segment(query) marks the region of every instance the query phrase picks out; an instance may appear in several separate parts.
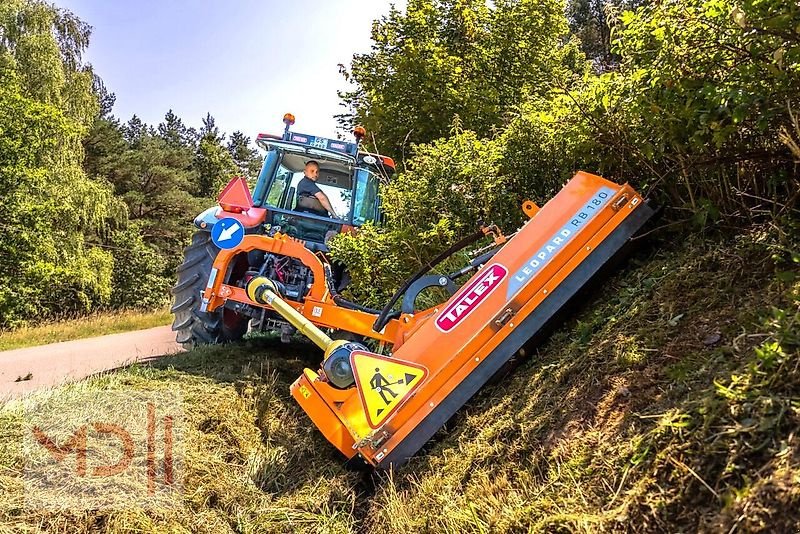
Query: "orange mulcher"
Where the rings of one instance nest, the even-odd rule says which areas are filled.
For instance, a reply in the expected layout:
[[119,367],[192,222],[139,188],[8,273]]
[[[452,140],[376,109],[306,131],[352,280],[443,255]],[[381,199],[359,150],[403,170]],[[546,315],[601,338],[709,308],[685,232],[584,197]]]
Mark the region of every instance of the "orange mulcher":
[[[529,219],[515,234],[506,238],[495,227],[483,227],[480,232],[456,245],[448,254],[485,236],[494,239],[466,268],[449,276],[420,273],[407,282],[383,310],[372,310],[342,302],[330,280],[330,267],[323,253],[311,251],[300,241],[280,233],[245,236],[239,246],[218,253],[202,299],[202,311],[210,312],[221,307],[244,306],[275,312],[326,351],[320,370],[306,369],[291,387],[292,394],[327,439],[350,460],[357,457],[380,469],[403,463],[424,445],[436,431],[530,340],[536,338],[594,276],[614,259],[655,212],[629,185],[620,186],[595,175],[580,172],[541,210],[529,201],[522,206]],[[295,258],[310,269],[312,283],[301,299],[281,295],[281,282],[256,274],[230,286],[219,273],[232,273],[237,258],[254,251]],[[413,309],[414,300],[422,289],[433,286],[451,290],[452,296],[438,306],[421,311]],[[376,353],[359,343],[332,340],[322,328],[343,330],[376,340]],[[454,278],[472,272],[473,276],[457,289]],[[401,311],[392,311],[402,297]]]

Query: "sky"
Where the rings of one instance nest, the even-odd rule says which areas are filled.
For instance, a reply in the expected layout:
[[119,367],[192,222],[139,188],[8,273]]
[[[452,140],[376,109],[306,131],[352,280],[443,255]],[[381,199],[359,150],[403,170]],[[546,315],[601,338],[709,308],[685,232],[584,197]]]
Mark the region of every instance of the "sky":
[[388,13],[391,3],[403,10],[406,0],[228,0],[53,0],[58,6],[68,9],[93,26],[92,38],[84,60],[92,64],[110,91],[117,95],[113,114],[126,122],[134,113],[148,124],[158,124],[170,108],[189,126],[198,127],[208,111],[213,115],[219,128],[227,134],[239,129],[253,140],[259,132],[281,133],[283,113],[290,112],[296,116],[295,131],[335,138],[336,123],[332,116],[345,110],[339,103],[336,90],[348,88],[337,67],[340,62],[348,66],[353,53],[369,52],[372,21]]

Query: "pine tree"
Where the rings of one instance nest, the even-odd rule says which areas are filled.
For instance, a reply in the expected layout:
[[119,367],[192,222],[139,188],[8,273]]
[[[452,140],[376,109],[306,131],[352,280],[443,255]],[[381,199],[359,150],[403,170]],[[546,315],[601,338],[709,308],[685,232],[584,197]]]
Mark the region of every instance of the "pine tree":
[[164,121],[158,125],[157,130],[159,135],[172,147],[183,147],[191,150],[195,150],[198,140],[198,132],[193,128],[186,127],[182,120],[170,109],[165,115]]
[[231,135],[227,145],[228,152],[230,153],[241,175],[253,180],[257,177],[261,166],[261,159],[257,150],[250,147],[250,138],[246,136],[240,131],[234,131]]

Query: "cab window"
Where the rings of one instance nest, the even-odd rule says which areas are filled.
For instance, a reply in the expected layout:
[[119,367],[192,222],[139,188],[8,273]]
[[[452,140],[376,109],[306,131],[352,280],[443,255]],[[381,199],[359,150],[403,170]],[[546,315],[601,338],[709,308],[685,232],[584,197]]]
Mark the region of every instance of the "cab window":
[[[297,187],[304,174],[302,161],[287,161],[289,157],[284,157],[284,163],[279,165],[274,179],[267,192],[266,204],[280,208],[290,210],[296,209],[297,201]],[[320,171],[316,184],[326,195],[335,211],[343,217],[347,217],[350,211],[352,196],[352,179],[348,173],[322,161]]]
[[281,165],[279,168],[272,185],[267,195],[266,204],[278,207],[284,207],[286,202],[287,187],[293,177],[293,173]]
[[376,175],[364,168],[356,169],[355,198],[353,209],[353,224],[360,225],[368,221],[376,221],[378,218],[378,208],[379,179]]

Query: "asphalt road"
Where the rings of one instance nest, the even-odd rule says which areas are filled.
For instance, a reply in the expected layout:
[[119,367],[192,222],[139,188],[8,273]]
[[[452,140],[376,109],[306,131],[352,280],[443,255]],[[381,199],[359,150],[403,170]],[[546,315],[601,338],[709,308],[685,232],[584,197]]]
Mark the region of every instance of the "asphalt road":
[[110,335],[0,352],[0,401],[15,398],[36,390],[56,386],[65,382],[76,381],[101,372],[116,369],[132,363],[178,352],[183,350],[175,341],[175,334],[168,325],[144,330]]

